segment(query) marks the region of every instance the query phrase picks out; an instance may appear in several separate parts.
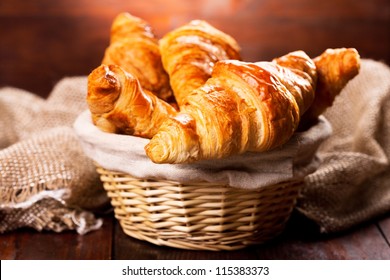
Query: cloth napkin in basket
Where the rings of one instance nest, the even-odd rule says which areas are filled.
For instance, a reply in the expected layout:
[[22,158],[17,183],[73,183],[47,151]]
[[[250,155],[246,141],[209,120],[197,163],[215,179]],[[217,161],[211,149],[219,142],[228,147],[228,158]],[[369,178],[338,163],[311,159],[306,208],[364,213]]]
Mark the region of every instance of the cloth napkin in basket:
[[155,164],[146,156],[144,148],[149,140],[143,138],[102,132],[92,123],[90,114],[88,110],[80,115],[75,122],[74,127],[80,139],[83,148],[87,156],[106,169],[125,173],[137,178],[168,180],[176,181],[182,183],[206,181],[243,189],[256,189],[266,186],[289,181],[295,181],[316,170],[318,163],[315,154],[318,147],[331,133],[331,126],[325,118],[321,118],[317,125],[302,133],[296,133],[288,143],[282,147],[268,152],[260,153],[248,153],[219,160],[207,160],[186,164]]

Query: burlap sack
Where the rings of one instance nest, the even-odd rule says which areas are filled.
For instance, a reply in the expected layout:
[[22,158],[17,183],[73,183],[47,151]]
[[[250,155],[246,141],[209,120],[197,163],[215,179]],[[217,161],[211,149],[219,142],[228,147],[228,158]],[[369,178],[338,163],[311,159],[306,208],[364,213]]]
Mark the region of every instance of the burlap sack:
[[360,74],[348,84],[334,104],[324,115],[331,123],[334,131],[331,137],[326,140],[319,149],[319,156],[322,163],[316,171],[305,178],[305,187],[298,202],[298,210],[318,224],[322,232],[332,232],[344,230],[383,214],[390,212],[390,167],[389,163],[390,153],[390,68],[385,64],[370,60],[363,60]]
[[57,84],[47,100],[25,91],[13,88],[1,88],[0,93],[0,228],[0,233],[22,227],[30,227],[40,230],[49,230],[60,231],[68,229],[76,230],[81,234],[100,227],[102,223],[101,219],[96,219],[92,212],[103,209],[108,204],[108,200],[97,175],[93,164],[83,153],[78,140],[71,126],[79,113],[86,109],[85,95],[87,82],[85,77],[65,78]]

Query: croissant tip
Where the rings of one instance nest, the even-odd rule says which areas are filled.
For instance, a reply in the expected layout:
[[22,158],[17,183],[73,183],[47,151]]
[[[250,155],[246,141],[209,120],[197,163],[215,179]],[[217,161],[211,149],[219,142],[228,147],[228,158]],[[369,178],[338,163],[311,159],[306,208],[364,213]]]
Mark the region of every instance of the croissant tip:
[[169,157],[169,150],[165,148],[157,142],[157,144],[155,139],[153,139],[144,147],[147,156],[149,157],[152,162],[157,163],[166,163]]

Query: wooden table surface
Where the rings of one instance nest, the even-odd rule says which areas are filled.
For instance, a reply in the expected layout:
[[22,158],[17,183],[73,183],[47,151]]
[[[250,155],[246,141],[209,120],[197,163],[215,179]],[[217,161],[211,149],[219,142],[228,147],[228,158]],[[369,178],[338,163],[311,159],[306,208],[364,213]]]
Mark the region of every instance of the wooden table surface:
[[[390,2],[386,0],[337,0],[320,1],[298,0],[291,1],[283,0],[241,0],[220,1],[214,0],[184,1],[157,0],[151,1],[57,0],[37,0],[33,1],[11,0],[1,0],[0,8],[0,86],[13,86],[28,90],[43,97],[47,96],[57,81],[66,76],[87,75],[100,63],[104,50],[108,44],[111,21],[120,12],[127,11],[150,22],[159,36],[178,26],[196,18],[203,19],[233,36],[241,45],[243,58],[248,61],[268,60],[300,48],[315,57],[327,48],[344,47],[355,47],[363,57],[390,62]],[[74,232],[52,233],[22,229],[0,235],[0,259],[390,259],[390,213],[344,232],[330,235],[321,235],[310,221],[295,213],[283,234],[269,243],[231,252],[215,252],[193,251],[161,247],[126,236],[111,214],[104,216],[104,225],[101,229],[82,236]]]
[[299,214],[295,213],[282,234],[266,244],[260,245],[254,245],[244,249],[233,251],[200,251],[186,250],[154,245],[145,241],[141,241],[125,235],[118,223],[109,215],[104,218],[103,228],[82,236],[72,231],[60,233],[44,232],[37,232],[25,229],[0,235],[0,259],[56,260],[81,260],[85,259],[100,260],[114,259],[119,260],[173,260],[177,259],[188,260],[218,259],[223,260],[253,260],[257,259],[300,260],[390,260],[390,215],[342,233],[327,235],[320,235],[314,225]]

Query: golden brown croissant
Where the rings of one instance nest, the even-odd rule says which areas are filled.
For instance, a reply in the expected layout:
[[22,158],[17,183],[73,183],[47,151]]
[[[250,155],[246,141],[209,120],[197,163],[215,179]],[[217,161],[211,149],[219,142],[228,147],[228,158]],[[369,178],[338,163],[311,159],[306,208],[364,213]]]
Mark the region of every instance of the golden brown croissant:
[[145,148],[147,154],[155,163],[181,163],[204,159],[220,158],[249,151],[265,151],[284,144],[292,135],[298,126],[301,116],[314,99],[314,88],[316,80],[316,74],[314,62],[302,51],[297,51],[270,62],[247,63],[234,60],[219,61],[215,65],[211,78],[202,86],[195,90],[185,98],[179,114],[169,119],[161,125],[159,132],[154,136]]
[[329,49],[327,50],[319,56],[313,59],[317,69],[318,79],[315,97],[313,103],[308,110],[302,117],[302,126],[309,126],[317,120],[318,116],[322,114],[326,109],[332,105],[337,96],[350,80],[358,74],[360,69],[360,56],[356,49],[350,48],[340,48],[338,49]]
[[210,76],[215,63],[220,60],[229,59],[240,59],[239,47],[236,41],[230,36],[212,26],[204,21],[198,20],[194,20],[189,23],[174,30],[166,34],[160,41],[160,50],[164,68],[168,73],[170,78],[170,82],[177,102],[179,106],[183,103],[185,96],[204,84]]
[[108,65],[113,64],[121,66],[127,72],[138,78],[142,87],[152,92],[162,99],[169,100],[172,98],[172,91],[170,87],[168,75],[163,68],[158,44],[158,40],[151,27],[147,22],[137,17],[133,16],[128,13],[120,13],[114,20],[111,29],[111,35],[110,44],[106,50],[103,58],[102,63]]
[[124,71],[120,66],[114,65],[101,65],[91,72],[88,78],[88,88],[87,101],[92,117],[93,123],[102,130],[107,132],[127,134],[147,138],[151,138],[157,131],[162,122],[170,116],[176,115],[176,110],[170,105],[157,97],[152,93],[146,90],[143,90],[138,81],[133,75]]

